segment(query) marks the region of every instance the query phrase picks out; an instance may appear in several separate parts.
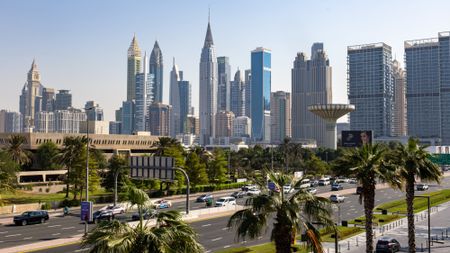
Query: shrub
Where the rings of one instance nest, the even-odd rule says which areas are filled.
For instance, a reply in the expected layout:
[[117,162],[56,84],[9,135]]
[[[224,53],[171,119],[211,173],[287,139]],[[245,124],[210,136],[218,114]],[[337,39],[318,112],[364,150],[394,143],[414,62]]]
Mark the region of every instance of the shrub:
[[47,210],[51,209],[51,207],[50,203],[46,202],[44,202],[41,206],[41,210]]
[[45,191],[47,193],[51,192],[50,191],[50,188],[46,188]]

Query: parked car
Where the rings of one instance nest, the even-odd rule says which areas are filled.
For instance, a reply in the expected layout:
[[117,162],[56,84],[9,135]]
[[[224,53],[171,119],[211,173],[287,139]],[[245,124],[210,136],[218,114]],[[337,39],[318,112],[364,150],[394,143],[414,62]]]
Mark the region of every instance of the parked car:
[[357,180],[354,178],[350,178],[348,182],[350,184],[357,184]]
[[321,186],[325,186],[330,184],[330,179],[328,178],[323,178],[319,180],[318,185]]
[[339,177],[335,179],[335,182],[338,183],[348,183],[349,181],[349,179],[344,177]]
[[424,191],[429,189],[429,186],[427,184],[423,184],[424,183],[420,184],[417,184],[416,186],[416,190],[419,191]]
[[236,199],[233,197],[223,197],[219,199],[215,202],[215,206],[217,207],[221,207],[229,205],[236,205]]
[[292,192],[293,190],[291,186],[292,185],[284,185],[283,188],[283,192],[284,194],[288,194]]
[[153,203],[157,209],[171,208],[170,207],[172,206],[172,202],[168,200],[160,199],[161,200],[157,200],[153,202]]
[[24,226],[29,224],[40,223],[45,223],[49,218],[47,211],[27,211],[17,216],[13,216],[13,220],[16,225],[20,225]]
[[332,194],[334,195],[330,195],[330,201],[335,203],[339,203],[344,202],[345,198],[344,196],[337,194]]
[[343,186],[341,184],[335,183],[333,185],[332,183],[331,190],[334,191],[343,190]]
[[247,192],[247,195],[251,196],[253,195],[257,195],[261,194],[261,191],[260,190],[256,188],[251,188],[253,189],[249,189]]
[[108,210],[98,210],[93,213],[93,223],[96,223],[102,220],[108,220],[108,221],[112,220],[114,215],[112,211]]
[[399,251],[401,247],[399,242],[395,239],[391,237],[383,237],[379,239],[378,240],[376,246],[376,253],[384,253],[384,252],[388,253],[395,252]]
[[319,186],[319,180],[311,180],[310,183],[310,187],[315,187]]
[[113,215],[120,214],[126,213],[124,212],[126,211],[124,207],[116,205],[117,206],[115,206],[111,204],[111,205],[106,206],[100,209],[100,211],[111,211]]
[[310,188],[308,188],[307,191],[308,192],[312,194],[316,194],[317,193],[317,189],[312,187]]
[[357,186],[356,190],[356,194],[360,195],[360,193],[361,195],[363,191],[363,187],[361,186]]
[[[142,215],[143,219],[147,220],[148,219],[155,218],[157,216],[158,212],[156,209],[144,209],[142,213]],[[140,218],[139,213],[134,213],[132,216],[132,220],[135,221],[140,220]]]
[[247,193],[243,191],[238,191],[231,194],[231,196],[235,198],[243,198]]
[[196,202],[206,202],[210,199],[213,199],[213,195],[211,194],[206,194],[199,196],[196,200]]

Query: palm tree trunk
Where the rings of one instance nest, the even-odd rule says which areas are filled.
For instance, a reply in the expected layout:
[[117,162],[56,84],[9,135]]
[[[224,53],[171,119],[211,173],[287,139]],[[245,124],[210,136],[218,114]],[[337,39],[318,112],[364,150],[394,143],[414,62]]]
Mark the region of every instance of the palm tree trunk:
[[288,218],[281,214],[277,214],[277,219],[276,217],[277,222],[274,226],[273,238],[275,242],[276,249],[276,253],[291,253],[291,244],[292,228],[293,227],[288,224]]
[[415,234],[414,213],[414,205],[413,207],[414,201],[414,175],[410,175],[407,179],[406,186],[406,198],[407,210],[408,232],[408,238],[409,252],[411,253],[416,253]]
[[365,188],[363,193],[364,195],[364,204],[365,218],[366,240],[366,253],[372,253],[374,249],[373,244],[373,211],[374,207],[375,189],[375,183],[363,187]]
[[69,196],[69,183],[70,171],[68,167],[67,169],[67,174],[66,183],[67,181],[66,188],[66,194],[65,198],[68,198]]

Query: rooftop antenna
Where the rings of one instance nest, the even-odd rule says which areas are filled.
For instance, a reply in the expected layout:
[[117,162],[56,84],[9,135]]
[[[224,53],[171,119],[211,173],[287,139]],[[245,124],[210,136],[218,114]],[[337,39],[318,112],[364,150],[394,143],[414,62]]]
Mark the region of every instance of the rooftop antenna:
[[210,23],[210,5],[208,8],[208,23]]

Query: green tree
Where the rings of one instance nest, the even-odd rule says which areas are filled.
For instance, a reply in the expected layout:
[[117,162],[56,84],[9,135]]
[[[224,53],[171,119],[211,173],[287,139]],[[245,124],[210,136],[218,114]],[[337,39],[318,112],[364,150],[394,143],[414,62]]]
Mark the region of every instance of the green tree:
[[109,170],[106,175],[102,183],[103,187],[110,191],[114,191],[114,186],[115,174],[118,173],[118,192],[121,192],[127,187],[131,184],[131,182],[128,176],[129,175],[128,162],[124,156],[115,154],[109,160],[108,166]]
[[90,151],[90,156],[94,159],[97,164],[98,169],[103,172],[108,166],[108,161],[103,151],[99,149],[96,149],[94,145],[93,147],[91,144]]
[[[17,183],[16,178],[16,174],[19,169],[19,165],[14,161],[6,151],[0,150],[0,194],[3,192],[9,192],[14,191]],[[1,197],[0,195],[0,205],[2,204]]]
[[388,155],[389,161],[397,168],[397,172],[400,178],[405,185],[407,210],[408,230],[408,236],[409,252],[416,252],[415,235],[414,212],[414,196],[415,198],[414,190],[416,179],[420,179],[422,181],[429,181],[440,182],[442,173],[439,167],[430,160],[431,154],[426,151],[426,147],[420,145],[417,139],[410,138],[406,146],[398,142],[394,147],[394,150]]
[[[183,168],[184,166],[184,150],[179,141],[173,138],[167,137],[159,137],[159,141],[154,144],[155,150],[156,148],[155,156],[161,156],[172,157],[175,159],[175,163],[176,167]],[[178,184],[178,187],[182,187],[184,183],[184,176],[179,171],[175,171],[175,178]],[[166,183],[166,190],[169,190],[171,182],[163,182]],[[162,181],[159,189],[162,190]]]
[[328,173],[329,169],[329,168],[328,164],[320,159],[315,155],[313,154],[309,159],[305,161],[303,166],[303,170],[305,173],[305,175],[324,175]]
[[[315,196],[309,193],[305,190],[300,190],[289,196],[285,195],[282,191],[269,194],[267,187],[266,178],[257,181],[257,183],[264,192],[260,195],[254,196],[246,200],[246,208],[237,212],[231,216],[228,222],[228,227],[237,227],[237,233],[238,239],[244,240],[248,237],[251,239],[256,238],[266,231],[268,226],[268,222],[273,215],[275,217],[270,239],[276,244],[276,253],[291,253],[291,242],[296,236],[297,232],[306,235],[307,241],[312,248],[314,252],[323,252],[319,231],[312,222],[317,222],[326,226],[335,227],[331,217],[331,207],[329,201],[325,198]],[[266,171],[268,177],[280,190],[285,185],[291,185],[292,188],[300,186],[301,180],[296,180],[290,175],[280,172]]]
[[395,170],[390,166],[386,166],[384,161],[385,155],[385,149],[381,146],[377,144],[373,145],[368,144],[360,148],[348,149],[343,152],[342,156],[335,160],[334,168],[337,175],[345,175],[354,177],[363,188],[360,200],[364,202],[366,241],[366,253],[373,253],[373,211],[375,203],[375,192],[377,180],[388,182],[394,187],[398,187],[400,183],[394,174]]
[[90,252],[103,253],[111,252],[120,253],[126,253],[130,252],[143,253],[149,252],[156,253],[198,253],[203,252],[203,248],[197,241],[198,237],[197,233],[186,223],[182,221],[180,213],[177,211],[162,212],[158,213],[155,226],[147,226],[147,223],[144,224],[142,217],[142,211],[144,207],[149,200],[148,195],[143,191],[133,187],[128,190],[128,198],[133,205],[136,205],[141,218],[137,226],[133,227],[127,223],[123,223],[117,220],[102,222],[88,234],[83,237],[82,241],[82,245],[91,247]]
[[227,179],[226,175],[227,171],[227,167],[228,163],[223,151],[220,149],[215,149],[213,153],[213,158],[207,168],[208,178],[210,183],[216,183],[220,184],[225,182]]
[[186,172],[189,176],[190,182],[193,186],[203,184],[207,184],[208,182],[208,176],[206,170],[206,166],[202,163],[201,162],[198,156],[195,152],[190,152],[187,157],[185,165]]
[[23,145],[24,146],[26,142],[26,138],[24,136],[20,135],[11,135],[6,146],[6,150],[12,159],[14,161],[21,166],[28,164],[31,162],[31,155],[30,151],[24,149]]
[[[76,186],[75,189],[80,183],[79,176],[85,166],[86,160],[86,148],[87,138],[78,136],[77,137],[71,136],[66,136],[63,141],[63,148],[59,154],[59,158],[60,162],[64,165],[67,170],[66,183],[66,199],[69,195],[70,185],[72,184]],[[74,198],[77,196],[75,194]]]
[[40,145],[39,146],[36,152],[36,158],[38,165],[41,170],[51,170],[58,169],[60,165],[58,160],[59,150],[56,144],[50,141],[51,142],[46,142]]

